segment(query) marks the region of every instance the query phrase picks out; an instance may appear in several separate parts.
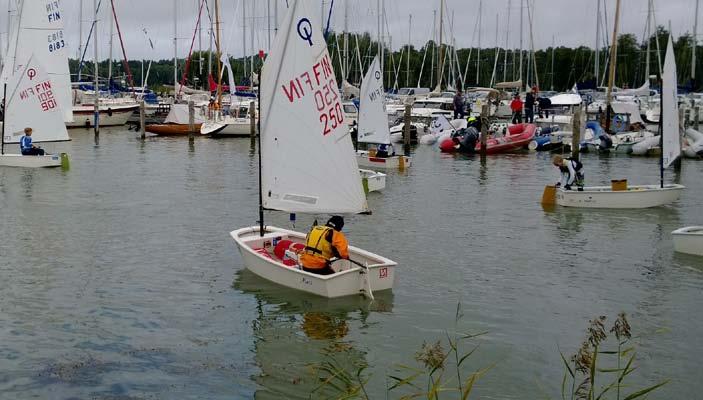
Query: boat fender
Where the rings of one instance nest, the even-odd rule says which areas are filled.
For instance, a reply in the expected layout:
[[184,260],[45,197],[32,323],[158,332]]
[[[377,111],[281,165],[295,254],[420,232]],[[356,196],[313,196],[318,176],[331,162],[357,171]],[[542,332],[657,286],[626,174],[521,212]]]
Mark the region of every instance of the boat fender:
[[113,114],[113,112],[111,108],[108,108],[107,111],[107,115],[111,117]]

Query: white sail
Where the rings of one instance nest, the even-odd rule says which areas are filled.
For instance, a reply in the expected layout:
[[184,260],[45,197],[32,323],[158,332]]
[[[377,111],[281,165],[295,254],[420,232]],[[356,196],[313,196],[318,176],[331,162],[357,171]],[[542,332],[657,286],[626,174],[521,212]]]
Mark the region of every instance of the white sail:
[[7,43],[3,43],[4,49],[3,65],[2,72],[0,76],[0,80],[4,83],[7,82],[12,74],[14,67],[15,52],[17,40],[19,12],[16,7],[15,1],[11,0],[8,4],[8,21],[9,23],[7,29]]
[[321,29],[319,9],[309,1],[292,1],[262,71],[261,94],[261,115],[262,189],[264,208],[292,212],[327,213],[357,213],[367,211],[367,205],[350,136],[347,131],[333,67]]
[[[230,93],[230,98],[233,98],[236,90],[236,84],[235,86],[234,76],[229,60],[229,55],[223,54],[222,53],[221,60],[227,70],[228,74],[228,82]],[[224,68],[223,70],[222,74],[224,72]]]
[[14,47],[11,67],[6,63],[7,75],[3,74],[5,78],[23,67],[22,63],[33,55],[40,64],[44,66],[52,82],[52,90],[62,108],[62,117],[64,122],[73,122],[71,87],[68,60],[68,47],[67,38],[64,32],[63,11],[58,0],[33,0],[31,1],[23,1],[20,8],[18,26],[14,42],[9,47]]
[[390,134],[385,106],[385,95],[383,87],[382,75],[379,58],[376,56],[362,81],[359,110],[358,141],[365,143],[377,143],[390,144]]
[[677,81],[676,66],[671,35],[669,35],[665,61],[662,76],[662,90],[661,94],[662,110],[661,120],[662,122],[662,162],[664,168],[668,167],[679,157],[681,149],[679,129],[678,103],[677,94]]
[[31,127],[33,131],[32,138],[34,142],[59,141],[65,141],[69,139],[60,104],[53,87],[53,81],[42,66],[37,58],[30,56],[29,60],[15,74],[11,76],[7,84],[7,102],[4,132],[4,143],[17,143],[24,134],[24,128]]

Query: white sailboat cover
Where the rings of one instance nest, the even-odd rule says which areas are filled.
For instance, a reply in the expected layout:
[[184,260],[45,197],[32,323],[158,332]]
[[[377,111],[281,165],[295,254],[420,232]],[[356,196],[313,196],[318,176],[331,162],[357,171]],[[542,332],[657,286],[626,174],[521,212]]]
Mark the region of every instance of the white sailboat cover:
[[383,87],[382,75],[379,58],[376,55],[362,82],[359,109],[358,142],[371,143],[390,144],[390,132],[388,124],[388,118],[385,107],[385,93]]
[[33,131],[32,138],[34,142],[59,141],[70,140],[67,131],[59,101],[53,89],[53,82],[39,62],[38,58],[30,56],[29,60],[9,80],[7,84],[7,103],[4,139],[5,143],[18,143],[26,127],[31,127]]
[[261,158],[263,207],[288,212],[327,213],[360,213],[368,210],[352,142],[345,124],[337,83],[320,22],[319,9],[309,1],[292,1],[262,71],[261,94]]
[[679,157],[681,150],[679,127],[676,66],[671,35],[669,35],[665,61],[662,76],[662,90],[661,94],[662,108],[662,152],[663,154],[662,159],[663,167],[666,168],[674,162]]
[[52,0],[22,1],[19,13],[19,19],[16,33],[9,36],[15,39],[15,43],[10,44],[10,48],[14,47],[14,53],[12,57],[12,65],[4,65],[8,72],[3,71],[3,76],[6,80],[13,72],[23,68],[23,63],[33,55],[37,62],[44,67],[51,80],[53,94],[62,108],[61,113],[64,122],[73,122],[71,87],[68,60],[68,48],[67,37],[64,33],[63,12],[60,1]]

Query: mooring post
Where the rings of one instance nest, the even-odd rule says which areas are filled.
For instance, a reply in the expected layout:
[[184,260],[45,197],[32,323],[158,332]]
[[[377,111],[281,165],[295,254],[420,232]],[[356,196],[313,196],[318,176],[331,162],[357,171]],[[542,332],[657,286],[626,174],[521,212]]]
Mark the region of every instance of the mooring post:
[[194,140],[195,124],[195,108],[194,103],[191,99],[188,103],[189,119],[189,142],[193,142]]
[[253,139],[256,135],[256,111],[255,102],[253,101],[249,104],[250,126],[250,135]]
[[700,106],[699,106],[695,108],[694,120],[694,124],[695,130],[699,130],[699,126],[700,110]]
[[145,138],[145,103],[143,99],[140,102],[139,109],[140,115],[139,113],[140,129],[140,137],[143,141]]
[[580,143],[581,123],[581,108],[580,106],[576,108],[572,118],[572,140],[571,147],[572,159],[579,160],[579,147]]

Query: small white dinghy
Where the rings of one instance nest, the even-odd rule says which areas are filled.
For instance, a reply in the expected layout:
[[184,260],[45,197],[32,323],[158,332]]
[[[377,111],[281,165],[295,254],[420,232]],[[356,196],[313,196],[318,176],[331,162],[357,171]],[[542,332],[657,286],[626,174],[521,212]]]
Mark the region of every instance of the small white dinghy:
[[[385,93],[383,87],[381,65],[377,55],[372,63],[362,82],[359,108],[358,137],[358,143],[382,144],[390,145],[391,141],[385,104]],[[360,150],[356,153],[358,165],[363,168],[390,169],[402,169],[410,167],[410,157],[404,155],[384,157],[376,157],[373,152]]]
[[689,227],[683,227],[672,232],[675,251],[694,255],[703,256],[703,226],[691,226]]
[[359,171],[362,178],[362,184],[364,187],[365,191],[369,192],[380,191],[385,189],[386,183],[386,174],[370,170],[360,169]]
[[[246,267],[260,277],[287,287],[330,298],[362,294],[372,299],[374,291],[391,289],[394,283],[396,263],[386,258],[355,247],[350,247],[350,260],[341,260],[331,263],[336,273],[324,276],[311,273],[299,269],[296,252],[305,241],[305,234],[264,225],[264,209],[296,213],[356,213],[369,212],[350,136],[344,123],[339,96],[331,95],[321,99],[327,103],[323,110],[339,110],[339,113],[323,114],[315,100],[321,100],[313,94],[317,91],[336,93],[337,83],[317,12],[308,1],[295,0],[291,4],[261,72],[261,131],[259,137],[260,177],[259,200],[259,225],[235,230],[230,233],[238,247]],[[297,85],[304,80],[301,76],[311,77],[303,90]],[[329,124],[329,118],[337,118],[334,125]]]
[[584,187],[583,191],[569,190],[548,185],[543,192],[542,204],[548,206],[557,205],[569,207],[635,209],[660,206],[677,201],[685,187],[678,184],[664,184],[664,169],[674,163],[681,153],[677,104],[676,67],[671,39],[669,38],[662,78],[661,107],[661,123],[660,146],[662,150],[660,156],[660,185],[651,185],[627,186],[627,181],[613,181],[612,187]]

